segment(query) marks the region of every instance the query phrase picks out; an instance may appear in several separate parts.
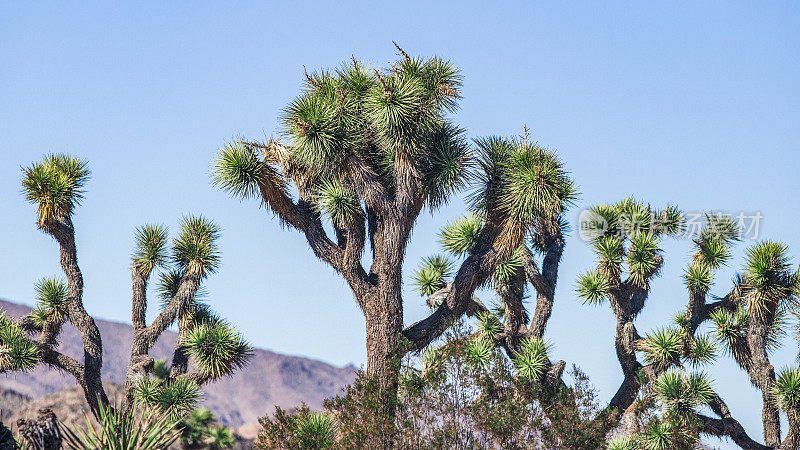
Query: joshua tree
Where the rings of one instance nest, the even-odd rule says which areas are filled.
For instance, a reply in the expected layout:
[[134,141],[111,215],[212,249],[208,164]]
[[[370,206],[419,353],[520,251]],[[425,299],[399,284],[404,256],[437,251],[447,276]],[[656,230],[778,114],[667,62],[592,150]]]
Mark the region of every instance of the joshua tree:
[[[483,309],[473,298],[473,291],[487,281],[497,264],[506,261],[535,230],[559,226],[560,216],[576,195],[575,187],[554,152],[523,140],[492,138],[476,141],[477,159],[460,128],[448,119],[460,99],[461,76],[455,66],[441,58],[412,58],[399,48],[400,60],[383,70],[369,68],[355,59],[335,70],[308,74],[302,94],[283,111],[282,130],[289,142],[236,140],[224,146],[213,166],[215,184],[241,199],[257,197],[282,223],[304,234],[313,253],[345,278],[366,321],[367,374],[378,379],[383,387],[396,392],[400,359],[405,352],[423,349],[465,312]],[[436,293],[442,300],[428,318],[404,328],[402,287],[404,254],[417,218],[426,207],[433,213],[469,182],[473,184],[472,206],[481,224],[451,285],[444,286]],[[362,263],[362,254],[368,243],[372,264],[366,269]],[[322,221],[329,221],[335,236],[330,237]],[[554,242],[550,259],[561,255]],[[297,191],[297,199],[291,198],[292,187]]]
[[[136,393],[140,401],[178,415],[193,408],[199,397],[199,385],[230,374],[243,365],[252,351],[247,344],[229,325],[218,318],[198,297],[202,280],[215,271],[220,261],[216,243],[220,229],[204,217],[184,217],[180,223],[180,231],[169,246],[166,227],[147,225],[136,229],[136,247],[132,257],[133,301],[132,316],[134,331],[131,362],[128,368],[122,410],[131,411]],[[109,403],[101,381],[102,340],[94,320],[83,307],[83,277],[78,263],[72,214],[84,196],[84,186],[90,175],[86,162],[67,155],[49,155],[25,169],[22,184],[26,199],[38,207],[37,225],[45,233],[55,238],[60,247],[60,260],[66,279],[47,278],[37,283],[37,307],[29,314],[15,321],[0,313],[0,372],[30,370],[41,364],[69,373],[83,389],[87,403],[96,417]],[[171,373],[162,375],[163,379],[150,378],[155,365],[148,352],[162,333],[177,320],[179,330],[179,341],[173,356]],[[70,322],[81,333],[84,350],[83,362],[58,352],[58,336],[65,322]],[[148,304],[146,290],[149,278],[157,268],[162,269],[159,287],[163,300],[162,311],[149,326],[144,320]],[[189,360],[194,363],[194,370],[189,371]]]
[[[664,260],[660,246],[662,237],[681,235],[684,231],[684,215],[673,205],[660,210],[629,198],[612,205],[599,205],[590,209],[581,224],[598,257],[598,266],[577,278],[576,293],[586,304],[599,305],[607,301],[616,317],[615,350],[625,378],[607,406],[593,419],[604,434],[620,428],[621,434],[608,443],[609,448],[628,449],[694,448],[701,434],[728,437],[745,449],[794,449],[800,445],[800,426],[797,418],[800,411],[800,369],[789,367],[776,374],[768,356],[780,342],[790,315],[797,315],[800,275],[791,268],[787,247],[777,242],[760,242],[748,250],[744,269],[726,295],[707,302],[715,271],[731,259],[731,247],[739,238],[737,224],[724,215],[708,214],[705,226],[694,239],[695,252],[684,276],[689,296],[687,309],[675,317],[673,326],[662,327],[641,338],[634,323],[649,297],[651,280],[658,275]],[[467,357],[477,362],[489,357],[493,346],[503,346],[517,369],[517,377],[540,385],[537,397],[546,415],[554,394],[570,392],[561,378],[564,361],[552,362],[542,335],[553,301],[554,284],[536,282],[536,273],[523,248],[509,261],[496,267],[492,280],[501,305],[492,312],[479,313],[475,335],[467,347]],[[706,374],[686,370],[708,364],[716,358],[720,344],[749,375],[752,383],[763,393],[763,445],[751,438],[716,392]],[[425,259],[415,275],[415,282],[424,296],[447,284],[452,263],[440,255]],[[444,249],[456,254],[471,243],[480,220],[468,217],[449,225],[441,232]],[[536,309],[531,317],[522,302],[528,280],[536,293]],[[557,240],[559,234],[535,233],[532,248],[536,250],[538,240]],[[545,255],[542,272],[555,281],[558,265],[548,265]],[[781,439],[779,411],[786,413],[789,432]],[[713,335],[697,332],[706,321],[713,325]],[[717,417],[705,416],[699,409],[705,404]]]

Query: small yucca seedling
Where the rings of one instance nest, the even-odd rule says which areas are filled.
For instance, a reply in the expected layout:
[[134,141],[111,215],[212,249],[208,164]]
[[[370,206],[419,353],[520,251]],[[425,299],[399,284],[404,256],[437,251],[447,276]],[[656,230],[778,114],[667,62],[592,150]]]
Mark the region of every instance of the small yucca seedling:
[[682,349],[682,340],[681,331],[671,328],[661,328],[652,333],[647,335],[645,339],[637,345],[637,349],[645,353],[645,359],[648,363],[652,363],[663,369],[679,362]]
[[796,368],[786,368],[779,373],[773,388],[773,394],[780,408],[787,413],[800,413],[800,370]]
[[208,378],[215,379],[228,375],[245,365],[253,350],[243,338],[231,327],[223,322],[211,325],[205,324],[192,328],[185,337],[181,344],[197,365],[200,372]]
[[609,281],[606,275],[594,270],[585,273],[579,276],[575,290],[579,298],[586,304],[600,304],[605,300],[608,295],[610,287]]
[[294,436],[298,443],[300,449],[316,449],[332,447],[335,443],[336,429],[336,424],[328,414],[322,413],[312,413],[307,416],[297,418],[295,426]]
[[77,450],[161,450],[169,447],[178,439],[180,431],[177,426],[177,420],[164,412],[159,413],[151,410],[147,410],[139,415],[134,412],[123,412],[116,408],[106,407],[100,402],[98,419],[99,427],[94,426],[89,418],[85,414],[86,428],[73,428],[61,425],[66,447]]
[[531,381],[535,381],[539,380],[546,370],[549,359],[548,358],[549,345],[542,338],[526,338],[522,343],[520,352],[515,355],[514,364],[519,378]]
[[439,241],[445,250],[456,256],[466,255],[470,252],[477,241],[477,239],[483,228],[483,222],[477,215],[468,215],[446,225],[439,234]]

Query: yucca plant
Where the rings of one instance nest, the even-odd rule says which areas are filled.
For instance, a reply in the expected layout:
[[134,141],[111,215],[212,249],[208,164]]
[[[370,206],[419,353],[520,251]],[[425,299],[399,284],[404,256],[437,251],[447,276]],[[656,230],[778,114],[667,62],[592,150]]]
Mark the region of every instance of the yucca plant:
[[294,436],[297,441],[298,448],[305,449],[319,449],[332,447],[335,442],[336,424],[328,414],[324,413],[313,413],[297,418],[294,431]]
[[98,408],[99,413],[96,426],[89,417],[85,416],[85,427],[73,427],[62,426],[65,446],[77,450],[160,450],[167,448],[175,442],[180,436],[180,430],[177,426],[177,421],[168,414],[146,410],[141,413],[113,408],[99,403]]
[[[408,351],[422,351],[462,314],[484,309],[473,300],[474,291],[487,282],[517,278],[531,257],[525,245],[527,239],[553,257],[563,249],[562,229],[564,212],[578,196],[574,183],[556,153],[527,139],[492,137],[468,142],[464,131],[449,118],[460,100],[462,77],[457,67],[440,57],[414,58],[398,48],[399,59],[384,69],[370,67],[355,58],[335,70],[308,73],[299,96],[284,108],[280,121],[283,141],[234,140],[223,145],[212,167],[214,184],[239,199],[258,198],[283,224],[304,234],[315,256],[330,266],[347,281],[367,323],[367,374],[378,379],[382,388],[396,391],[401,357]],[[404,255],[418,217],[426,209],[435,214],[454,194],[468,185],[473,189],[470,198],[472,214],[446,227],[441,236],[445,249],[465,259],[452,268],[439,258],[425,261],[412,279],[433,310],[428,318],[404,328],[402,293]],[[363,266],[365,248],[371,255],[371,267]],[[554,279],[539,275],[543,283],[554,284]],[[548,235],[547,240],[533,239],[536,233]]]
[[[220,259],[217,243],[221,230],[213,221],[201,216],[186,216],[180,220],[178,234],[170,241],[168,229],[162,225],[145,225],[135,230],[131,265],[133,298],[132,315],[134,335],[130,361],[125,382],[125,397],[120,407],[123,415],[132,412],[135,394],[140,403],[157,406],[173,418],[178,418],[193,408],[200,398],[199,385],[232,373],[243,366],[251,354],[248,344],[201,300],[205,293],[200,284],[219,267]],[[22,189],[26,199],[37,207],[37,225],[59,243],[61,267],[66,278],[48,277],[36,283],[36,308],[29,314],[15,321],[0,314],[0,372],[33,370],[40,363],[74,376],[82,388],[89,407],[96,418],[109,408],[101,377],[103,351],[101,337],[94,320],[85,309],[82,302],[84,280],[77,258],[73,213],[83,200],[90,173],[87,162],[69,155],[54,154],[23,169]],[[160,335],[175,322],[178,326],[179,340],[169,367],[164,363],[155,364],[149,352]],[[81,333],[85,357],[80,361],[58,352],[58,339],[63,325],[69,321]],[[158,289],[163,301],[159,315],[148,325],[145,320],[148,310],[147,286],[154,273],[161,279]],[[189,373],[189,362],[193,359],[198,370]]]

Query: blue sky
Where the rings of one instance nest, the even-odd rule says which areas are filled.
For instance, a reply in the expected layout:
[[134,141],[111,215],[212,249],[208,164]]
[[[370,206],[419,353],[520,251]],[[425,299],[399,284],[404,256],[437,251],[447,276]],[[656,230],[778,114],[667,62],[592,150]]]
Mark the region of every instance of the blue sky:
[[[632,195],[659,206],[673,201],[686,211],[720,210],[762,213],[760,237],[786,241],[800,262],[800,238],[797,234],[800,157],[800,5],[790,2],[518,2],[408,2],[378,3],[156,2],[123,5],[100,2],[0,3],[0,297],[30,304],[35,279],[59,273],[56,244],[35,228],[34,208],[20,196],[20,168],[48,152],[66,152],[89,159],[93,173],[86,198],[75,217],[87,310],[99,317],[129,322],[130,294],[129,260],[135,225],[153,222],[174,226],[184,213],[206,214],[223,226],[223,266],[207,283],[212,305],[237,325],[255,345],[341,364],[364,363],[364,322],[344,282],[314,258],[299,233],[285,230],[255,202],[239,203],[209,185],[209,164],[222,141],[235,136],[262,137],[276,132],[279,111],[299,92],[304,65],[310,69],[330,68],[354,55],[379,67],[394,59],[393,39],[414,55],[442,55],[460,66],[464,77],[463,102],[454,119],[472,136],[518,135],[527,123],[536,140],[559,151],[583,193],[575,213],[583,207]],[[568,240],[555,308],[547,333],[557,357],[582,366],[607,402],[622,378],[613,351],[613,315],[607,308],[582,306],[572,293],[575,277],[593,263],[587,246],[574,236]],[[653,329],[685,305],[686,295],[680,277],[690,254],[690,241],[680,240],[665,244],[666,266],[637,325],[641,333]],[[754,436],[760,437],[760,397],[742,373],[724,358],[710,369],[719,391]],[[436,230],[464,211],[462,195],[436,216],[421,217],[406,255],[409,274],[421,257],[437,251]],[[407,324],[425,316],[424,302],[407,287],[405,301]],[[793,363],[797,345],[791,339],[772,359],[777,368]],[[720,277],[716,292],[723,295],[750,241],[738,246],[738,260]]]

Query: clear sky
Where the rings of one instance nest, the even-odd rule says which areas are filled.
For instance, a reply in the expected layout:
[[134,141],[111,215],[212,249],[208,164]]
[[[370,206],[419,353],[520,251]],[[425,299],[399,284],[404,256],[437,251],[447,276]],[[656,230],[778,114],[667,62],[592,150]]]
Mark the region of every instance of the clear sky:
[[[279,112],[298,93],[304,69],[330,68],[354,55],[381,67],[394,59],[393,39],[414,55],[448,57],[461,68],[465,80],[461,108],[454,118],[471,136],[518,135],[527,123],[536,140],[559,151],[583,193],[572,219],[582,207],[632,194],[657,206],[673,202],[689,212],[716,209],[762,213],[760,237],[786,241],[799,263],[800,185],[800,6],[794,2],[451,2],[402,1],[383,6],[375,2],[130,2],[0,3],[0,297],[31,304],[35,279],[59,273],[56,243],[35,229],[35,209],[20,196],[20,168],[48,152],[66,152],[89,159],[93,173],[85,200],[75,216],[80,261],[86,281],[85,305],[96,317],[130,321],[130,256],[135,225],[152,222],[174,226],[183,213],[201,213],[223,226],[223,267],[207,282],[211,305],[236,324],[255,345],[286,353],[307,355],[340,365],[365,362],[363,320],[344,282],[314,257],[299,233],[285,230],[255,202],[239,203],[210,185],[209,165],[222,141],[235,136],[264,137],[276,131]],[[607,402],[622,378],[613,350],[613,316],[607,307],[582,306],[573,295],[574,278],[593,263],[588,246],[573,236],[567,242],[555,309],[547,331],[556,357],[582,366]],[[667,243],[665,268],[637,325],[641,333],[654,328],[685,306],[687,296],[680,277],[691,252],[689,240]],[[742,372],[724,358],[709,370],[720,392],[753,436],[760,438],[760,397]],[[406,271],[410,274],[420,258],[437,250],[436,230],[464,211],[462,195],[436,217],[426,214],[419,222],[407,253]],[[406,285],[406,324],[426,316],[425,303]],[[794,363],[797,344],[791,339],[772,359],[777,368]],[[749,241],[739,245],[735,264],[720,277],[715,292],[723,295]]]

